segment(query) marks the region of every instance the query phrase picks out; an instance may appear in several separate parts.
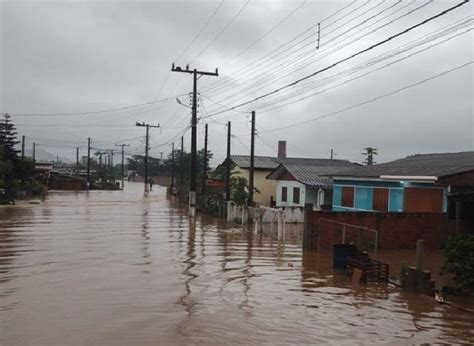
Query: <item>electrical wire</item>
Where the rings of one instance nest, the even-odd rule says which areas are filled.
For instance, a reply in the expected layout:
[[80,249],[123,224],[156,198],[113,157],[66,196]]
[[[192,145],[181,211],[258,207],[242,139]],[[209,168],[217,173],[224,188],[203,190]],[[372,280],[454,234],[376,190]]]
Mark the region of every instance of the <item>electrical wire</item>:
[[227,110],[221,111],[209,115],[211,116],[219,114],[254,102],[287,89],[301,82],[333,68],[347,61],[367,52],[407,33],[411,31],[456,9],[466,4],[470,0],[464,0],[464,1],[422,21],[403,30],[383,40],[371,45],[368,47],[350,55],[347,57],[339,60],[332,64],[294,81],[288,84],[269,92],[263,94],[257,97],[231,107]]
[[294,123],[289,125],[271,129],[265,131],[261,131],[261,133],[275,132],[280,130],[287,129],[295,127],[312,122],[316,121],[336,115],[368,104],[412,88],[441,77],[453,72],[459,70],[468,66],[474,63],[474,61],[470,61],[468,62],[437,74],[430,77],[397,89],[387,93],[378,96],[345,108],[332,112],[323,115],[318,117]]

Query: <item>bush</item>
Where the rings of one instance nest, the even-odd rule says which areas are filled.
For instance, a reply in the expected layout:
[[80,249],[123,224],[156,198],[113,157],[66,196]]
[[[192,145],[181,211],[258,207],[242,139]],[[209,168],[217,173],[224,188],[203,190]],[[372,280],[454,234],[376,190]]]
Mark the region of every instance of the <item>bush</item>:
[[441,272],[442,274],[447,273],[454,275],[454,279],[459,289],[469,293],[474,293],[474,235],[468,234],[458,234],[460,235],[451,236],[448,240],[444,250],[445,258],[445,263]]

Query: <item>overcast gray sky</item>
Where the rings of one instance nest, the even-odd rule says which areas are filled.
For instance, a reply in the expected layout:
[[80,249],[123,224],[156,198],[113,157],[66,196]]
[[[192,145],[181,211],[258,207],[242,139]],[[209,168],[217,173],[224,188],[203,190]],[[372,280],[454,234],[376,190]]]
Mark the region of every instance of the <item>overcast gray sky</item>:
[[[190,121],[190,110],[176,102],[176,97],[188,105],[192,82],[192,75],[170,72],[171,63],[209,71],[219,68],[219,77],[204,76],[197,81],[200,96],[198,146],[203,147],[204,123],[209,123],[209,146],[215,155],[214,166],[225,157],[226,132],[225,123],[231,119],[233,133],[232,148],[233,154],[249,154],[249,111],[256,110],[258,135],[255,152],[260,155],[275,155],[279,138],[288,141],[288,156],[309,157],[329,157],[332,147],[339,158],[360,162],[362,149],[370,145],[379,149],[379,163],[417,153],[474,150],[473,109],[473,66],[472,3],[463,6],[369,51],[274,94],[230,111],[214,114],[258,97],[326,67],[443,11],[463,1],[327,1],[303,0],[121,1],[1,1],[1,72],[0,111],[11,113],[21,135],[26,135],[29,147],[34,140],[51,153],[74,158],[77,145],[84,154],[88,136],[99,148],[113,148],[115,143],[129,142],[128,153],[142,153],[144,149],[144,128],[136,127],[135,121],[159,123],[161,128],[151,130],[152,156],[170,152],[172,140],[178,145],[180,133]],[[75,115],[42,116],[38,114],[89,112],[119,108],[154,101],[154,103],[111,112]],[[282,127],[325,115],[330,116],[288,128]],[[317,22],[320,22],[320,46],[317,50]],[[185,146],[189,148],[190,130],[185,135]],[[360,104],[383,95],[388,95],[363,105]]]

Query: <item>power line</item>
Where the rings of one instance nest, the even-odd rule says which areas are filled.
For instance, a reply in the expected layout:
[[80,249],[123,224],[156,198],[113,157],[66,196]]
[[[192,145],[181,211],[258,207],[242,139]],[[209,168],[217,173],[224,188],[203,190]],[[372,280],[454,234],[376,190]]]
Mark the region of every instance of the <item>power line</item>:
[[[388,42],[411,31],[416,28],[421,26],[454,10],[461,6],[462,6],[469,2],[469,0],[464,0],[464,1],[452,7],[409,27],[408,28],[388,37],[385,39],[374,44],[332,64],[326,67],[316,71],[308,75],[298,79],[286,85],[266,93],[248,101],[243,102],[234,106],[228,108],[230,109],[234,109],[254,102],[274,94],[298,84],[299,83],[337,66],[344,62],[345,62],[371,50]],[[225,110],[223,111],[217,112],[210,115],[211,116],[219,114],[229,110]]]
[[[260,110],[260,113],[265,113],[303,100],[320,94],[359,79],[410,58],[416,55],[429,50],[462,35],[474,30],[470,28],[462,32],[435,43],[429,46],[377,68],[328,88],[316,92],[305,96],[300,97],[303,94],[312,91],[314,87],[313,87],[312,83],[304,88],[296,90],[293,96],[288,96],[278,100],[276,102],[286,101],[295,97],[299,97],[295,100],[272,107],[270,109]],[[320,84],[319,86],[332,83],[332,82],[345,76],[349,75],[388,59],[433,40],[440,38],[443,36],[438,36],[424,42],[404,48],[397,52],[389,54],[383,54],[370,62],[362,64],[354,68],[349,69],[327,78],[322,81],[317,81],[316,84]],[[265,105],[262,109],[274,105],[275,101],[274,100],[271,104]],[[446,33],[450,34],[451,32]]]
[[194,62],[197,59],[220,37],[232,24],[240,15],[248,5],[250,1],[251,0],[247,0],[246,2],[231,19],[218,33],[206,46],[206,47],[197,54],[189,63],[190,64]]
[[354,109],[359,107],[376,101],[381,99],[398,93],[411,88],[418,86],[427,82],[443,76],[455,71],[459,70],[470,65],[474,63],[474,61],[470,61],[466,63],[444,71],[436,75],[430,77],[409,85],[405,86],[384,94],[356,104],[342,109],[334,112],[328,113],[324,115],[318,117],[295,123],[289,125],[271,129],[264,131],[260,131],[263,133],[273,132],[294,127],[308,123],[316,121]]
[[212,20],[216,15],[224,3],[225,0],[221,0],[221,1],[217,7],[212,14],[205,23],[200,30],[196,35],[185,48],[179,55],[175,61],[178,61],[187,51],[197,40]]
[[177,97],[184,96],[182,95],[175,95],[177,96],[168,97],[163,99],[137,104],[122,107],[92,111],[83,112],[59,113],[9,113],[10,115],[15,116],[33,116],[37,117],[44,116],[68,116],[89,115],[96,114],[113,112],[118,111],[130,109],[156,103],[175,99]]
[[283,18],[268,30],[261,36],[257,39],[226,62],[223,64],[228,64],[232,61],[233,61],[254,46],[261,41],[267,36],[270,34],[287,20],[291,17],[300,9],[306,4],[307,0],[303,0],[300,4],[291,11],[288,15]]
[[[344,35],[340,34],[330,40],[329,42],[335,41],[334,44],[327,46],[326,49],[316,51],[313,49],[309,50],[314,54],[306,59],[299,59],[307,55],[306,52],[297,56],[292,61],[280,63],[276,68],[283,67],[283,68],[274,72],[278,77],[273,79],[268,82],[263,84],[273,84],[277,81],[282,80],[300,70],[307,68],[309,65],[319,61],[329,56],[333,53],[339,52],[348,45],[352,44],[401,19],[431,4],[431,1],[417,7],[386,23],[374,29],[369,32],[358,37],[349,43],[345,43],[335,48],[329,52],[329,48],[334,47],[337,43],[341,43],[358,34],[357,30],[352,34],[338,42],[337,39]],[[383,20],[389,17],[410,5],[410,3],[396,10],[371,24],[366,29],[371,27]],[[244,95],[252,93],[256,91],[255,89],[261,90],[262,88],[262,82],[247,86],[246,90],[249,90]],[[345,31],[347,32],[353,31],[360,23]],[[295,70],[291,65],[294,61],[298,62]],[[266,73],[262,73],[254,78],[264,77]],[[311,61],[313,57],[318,57],[318,59]],[[323,52],[327,52],[323,56]],[[239,100],[244,98],[243,96]],[[254,88],[250,90],[249,88]]]
[[[270,56],[288,44],[294,41],[305,34],[309,32],[318,25],[316,23],[305,30],[288,41],[282,44],[268,53],[249,64],[235,71],[228,76],[229,78],[238,73],[240,73],[241,76],[243,71],[247,71],[248,72],[243,74],[245,75],[252,70],[259,66],[264,62],[269,59],[264,59]],[[203,87],[203,89],[210,89],[207,91],[213,90],[229,83],[224,80],[222,81],[217,81],[213,83],[206,87]],[[300,43],[305,41],[308,37],[296,43],[296,44],[286,48],[283,52],[289,50],[293,48]],[[340,12],[351,6],[356,1],[353,1],[336,12],[335,14]],[[340,20],[351,14],[349,13],[344,16],[338,19]],[[363,6],[368,3],[367,1]],[[358,8],[354,10],[355,12]],[[323,19],[321,22],[325,21]]]

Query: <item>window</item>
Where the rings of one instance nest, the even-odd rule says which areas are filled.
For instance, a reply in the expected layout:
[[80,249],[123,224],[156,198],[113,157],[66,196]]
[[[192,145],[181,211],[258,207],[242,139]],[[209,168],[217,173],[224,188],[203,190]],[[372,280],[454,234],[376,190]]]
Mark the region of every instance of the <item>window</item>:
[[281,198],[282,202],[287,202],[287,187],[282,187],[281,194]]
[[352,187],[343,187],[342,190],[342,206],[352,208],[354,205],[354,188]]
[[298,204],[300,203],[300,188],[296,187],[294,187],[293,190],[293,203]]

